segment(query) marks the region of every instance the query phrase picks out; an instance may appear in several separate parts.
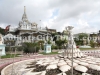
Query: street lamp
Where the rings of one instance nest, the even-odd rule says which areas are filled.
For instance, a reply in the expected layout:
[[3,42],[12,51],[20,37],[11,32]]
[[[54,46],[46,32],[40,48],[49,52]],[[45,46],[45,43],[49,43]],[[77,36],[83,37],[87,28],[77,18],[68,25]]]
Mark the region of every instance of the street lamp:
[[[17,37],[13,36],[12,34],[8,34],[6,38],[5,36],[5,38],[7,42],[8,47],[9,45],[10,51],[11,51],[13,47],[15,47],[15,42],[16,44]],[[14,67],[14,60],[16,53],[16,48],[15,48],[14,55],[12,61],[13,62],[12,65],[11,75],[15,75],[14,69],[13,65]],[[12,51],[10,57],[10,59],[12,55]]]
[[15,50],[14,51],[13,62],[12,67],[12,71],[11,75],[15,75],[16,73],[14,71],[14,62],[17,49],[16,44],[16,42],[17,38],[15,38],[17,37],[13,38]]

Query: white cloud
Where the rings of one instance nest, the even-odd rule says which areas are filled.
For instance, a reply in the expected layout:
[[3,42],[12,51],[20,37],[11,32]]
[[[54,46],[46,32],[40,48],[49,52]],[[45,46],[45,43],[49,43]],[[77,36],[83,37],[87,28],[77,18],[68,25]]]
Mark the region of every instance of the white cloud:
[[[70,25],[74,26],[74,30],[73,28],[74,33],[83,32],[88,32],[99,31],[100,26],[100,14],[99,16],[100,10],[100,0],[62,0],[64,1],[60,0],[9,0],[11,1],[5,0],[0,0],[0,25],[1,27],[5,27],[10,24],[10,25],[14,26],[18,26],[18,24],[21,19],[22,15],[24,11],[23,11],[24,6],[26,6],[26,10],[27,16],[30,22],[34,22],[38,23],[38,26],[42,26],[43,27],[48,26],[50,28],[57,29],[57,31],[63,31],[63,28],[64,30],[66,26]],[[54,13],[55,10],[58,10],[55,14]]]
[[84,26],[85,27],[89,27],[89,24],[87,22],[80,19],[79,19],[77,23],[77,25],[83,27]]
[[81,31],[82,32],[89,33],[93,32],[97,32],[97,27],[92,26],[87,23],[89,22],[79,19],[77,23],[77,27],[76,25],[73,31],[75,32],[73,33],[79,33]]

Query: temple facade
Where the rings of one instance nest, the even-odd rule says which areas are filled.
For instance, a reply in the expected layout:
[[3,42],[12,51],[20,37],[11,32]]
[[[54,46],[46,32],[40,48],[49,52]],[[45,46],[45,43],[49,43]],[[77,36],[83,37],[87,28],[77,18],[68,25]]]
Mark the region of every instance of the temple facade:
[[24,42],[37,42],[41,40],[45,42],[46,44],[49,39],[52,43],[54,43],[53,38],[51,35],[51,33],[56,33],[56,30],[54,29],[49,29],[46,27],[44,28],[38,27],[38,24],[34,22],[35,23],[31,23],[28,19],[26,13],[26,8],[24,5],[24,14],[22,16],[21,22],[20,20],[17,28],[14,28],[10,26],[9,31],[9,33],[8,34],[4,36],[4,39],[5,41],[10,40],[14,40],[17,42],[15,43],[18,47],[19,46]]

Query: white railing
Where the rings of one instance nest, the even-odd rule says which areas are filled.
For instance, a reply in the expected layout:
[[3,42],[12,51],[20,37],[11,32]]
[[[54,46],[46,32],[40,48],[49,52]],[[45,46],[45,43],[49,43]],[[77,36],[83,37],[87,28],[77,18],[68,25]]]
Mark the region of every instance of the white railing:
[[89,50],[87,51],[82,51],[83,54],[90,56],[96,57],[100,57],[100,50]]

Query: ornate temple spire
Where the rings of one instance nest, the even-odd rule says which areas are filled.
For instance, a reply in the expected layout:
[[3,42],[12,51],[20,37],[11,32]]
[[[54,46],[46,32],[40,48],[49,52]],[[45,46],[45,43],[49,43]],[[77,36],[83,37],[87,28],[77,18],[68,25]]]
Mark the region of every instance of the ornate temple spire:
[[26,7],[24,5],[24,14],[26,14]]
[[24,21],[28,21],[26,13],[26,7],[24,5],[24,13],[22,17],[23,22]]

